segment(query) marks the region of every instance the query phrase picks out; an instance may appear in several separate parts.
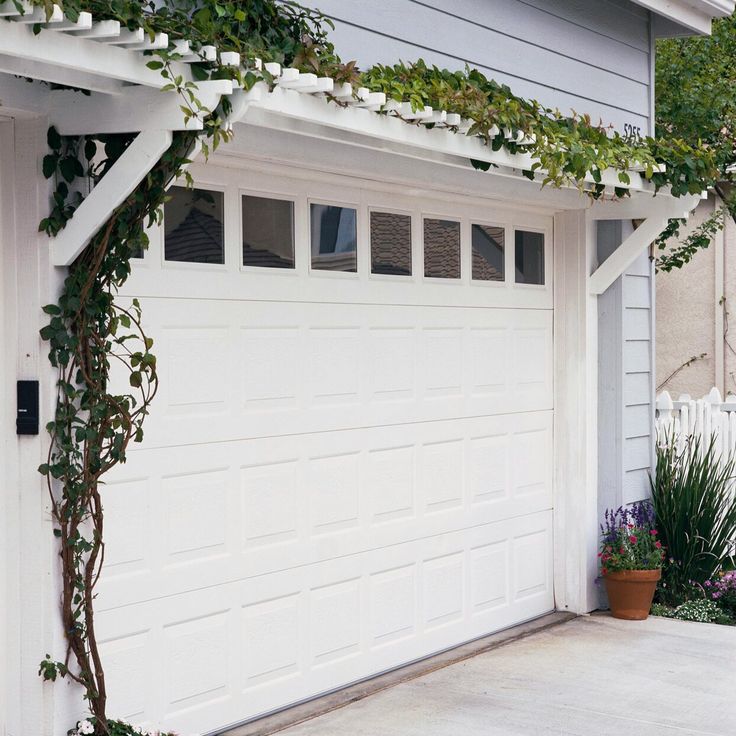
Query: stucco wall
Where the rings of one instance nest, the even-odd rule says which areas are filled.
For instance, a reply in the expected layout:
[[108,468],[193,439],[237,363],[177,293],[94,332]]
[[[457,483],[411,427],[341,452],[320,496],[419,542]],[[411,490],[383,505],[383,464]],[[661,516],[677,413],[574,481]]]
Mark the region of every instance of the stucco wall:
[[[687,393],[695,397],[702,397],[713,387],[723,383],[723,378],[716,373],[716,335],[715,315],[717,302],[716,291],[716,248],[713,244],[708,249],[698,252],[691,262],[681,269],[675,269],[669,273],[659,272],[656,277],[656,385],[674,396]],[[713,212],[715,199],[711,196],[691,217],[683,235],[689,232]],[[736,313],[736,269],[732,269],[730,291]],[[705,357],[678,371],[689,359],[702,353]],[[732,377],[729,381],[731,391],[736,389],[736,384]],[[731,371],[736,370],[736,361],[730,360]]]

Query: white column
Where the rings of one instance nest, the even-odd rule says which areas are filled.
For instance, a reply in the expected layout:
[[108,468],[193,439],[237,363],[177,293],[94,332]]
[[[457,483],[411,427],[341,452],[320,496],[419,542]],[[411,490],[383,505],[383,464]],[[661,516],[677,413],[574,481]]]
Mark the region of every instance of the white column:
[[[44,429],[53,412],[56,377],[46,357],[47,345],[40,340],[39,331],[46,319],[40,307],[54,299],[58,286],[49,263],[49,240],[38,232],[38,221],[48,212],[50,189],[41,172],[41,161],[46,149],[47,122],[42,118],[0,124],[0,230],[2,301],[0,316],[2,376],[2,430],[1,494],[3,507],[1,517],[5,580],[3,604],[5,619],[0,625],[0,630],[6,637],[2,667],[5,679],[7,735],[53,734],[53,686],[43,683],[38,674],[39,661],[54,650],[54,628],[59,617],[55,550],[45,481],[36,470],[48,453],[48,436]],[[15,436],[16,380],[39,379],[41,407],[39,436]]]
[[594,222],[587,219],[584,211],[559,212],[554,220],[555,326],[555,589],[557,609],[582,613],[597,607],[596,591],[598,526],[597,501],[597,299],[589,293],[588,278],[594,267],[595,239]]

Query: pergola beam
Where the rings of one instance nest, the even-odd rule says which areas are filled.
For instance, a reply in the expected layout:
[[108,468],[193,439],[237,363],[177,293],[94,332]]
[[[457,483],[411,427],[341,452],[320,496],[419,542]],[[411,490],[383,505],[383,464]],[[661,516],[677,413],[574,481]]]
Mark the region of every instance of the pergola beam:
[[[160,89],[167,82],[158,70],[148,69],[140,52],[114,46],[102,46],[97,42],[81,38],[77,35],[43,29],[35,36],[31,27],[25,23],[4,22],[0,36],[0,54],[29,62],[25,74],[34,78],[42,78],[49,81],[47,72],[50,68],[64,69],[73,73],[64,83],[82,88],[90,76],[99,77],[102,82],[116,80]],[[186,81],[191,81],[191,72],[186,64],[172,62],[174,73],[181,76]],[[32,73],[33,64],[47,65],[44,74]],[[75,85],[74,74],[82,74]]]
[[[535,160],[530,154],[521,153],[513,154],[503,149],[494,151],[478,138],[449,132],[445,129],[429,129],[407,123],[392,115],[381,115],[353,106],[343,108],[327,103],[324,99],[279,86],[249,108],[249,112],[239,118],[233,116],[234,122],[250,122],[254,124],[268,125],[270,116],[288,117],[314,126],[324,126],[326,138],[336,130],[413,148],[428,150],[438,154],[477,160],[508,169],[521,170],[531,170]],[[627,172],[631,182],[626,186],[619,181],[618,172],[611,169],[601,172],[601,183],[609,188],[624,187],[633,191],[653,192],[655,187],[637,172]],[[594,178],[590,174],[585,180],[594,183]]]
[[[167,92],[143,87],[127,87],[121,94],[113,96],[83,95],[70,91],[55,91],[50,94],[49,118],[61,135],[113,134],[137,132],[151,130],[202,130],[203,124],[201,117],[191,117],[187,121],[181,107],[185,103],[176,91]],[[215,110],[222,96],[232,94],[232,83],[229,79],[198,82],[196,96],[200,103],[210,110]]]
[[[105,94],[118,94],[123,88],[122,82],[93,74],[72,69],[57,67],[52,63],[40,62],[27,59],[20,59],[0,52],[0,74],[6,74],[31,79],[48,83],[68,86]],[[0,34],[0,47],[2,47],[2,34]]]

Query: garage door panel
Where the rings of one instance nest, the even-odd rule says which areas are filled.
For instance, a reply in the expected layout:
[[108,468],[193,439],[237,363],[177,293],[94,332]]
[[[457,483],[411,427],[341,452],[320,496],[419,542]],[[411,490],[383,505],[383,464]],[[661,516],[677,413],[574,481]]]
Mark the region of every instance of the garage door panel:
[[[151,262],[161,258],[157,244],[151,248],[145,264],[135,264],[131,276],[123,288],[122,294],[144,299],[161,298],[185,302],[194,297],[200,301],[219,300],[236,303],[245,299],[265,302],[328,303],[337,309],[343,303],[388,304],[419,306],[431,305],[443,308],[467,307],[480,308],[553,309],[551,261],[546,265],[545,285],[524,288],[512,283],[486,282],[469,282],[467,275],[460,281],[423,280],[420,275],[408,279],[375,275],[364,277],[360,275],[310,272],[308,280],[299,277],[307,271],[306,266],[301,273],[281,270],[277,273],[244,271],[235,264],[205,268],[198,263],[195,282],[190,264],[167,263],[163,265]],[[297,243],[297,251],[309,252],[309,242]]]
[[[145,711],[161,713],[165,727],[206,730],[227,724],[373,674],[550,610],[553,605],[550,573],[552,548],[551,511],[542,512],[504,521],[324,562],[102,612],[98,622],[105,652],[120,653],[109,658],[109,678],[127,679],[132,683],[121,692],[115,690],[110,712],[124,716]],[[115,638],[107,642],[107,632],[115,632]]]
[[[107,558],[111,561],[102,580],[101,606],[110,607],[160,594],[171,595],[202,585],[225,582],[327,559],[506,519],[551,508],[552,415],[549,411],[450,421],[188,447],[136,451],[129,464],[120,468],[103,492],[104,503],[110,509]],[[127,498],[142,504],[137,514],[113,513],[124,506]]]
[[[154,338],[161,383],[143,438],[101,490],[106,512],[106,565],[98,590],[97,623],[113,697],[111,715],[186,734],[221,729],[552,611],[553,357],[552,218],[456,197],[446,199],[305,171],[258,171],[257,182],[293,202],[292,236],[252,244],[240,217],[260,217],[238,206],[248,172],[207,166],[194,172],[224,194],[223,265],[166,262],[162,228],[153,228],[150,250],[136,262],[123,294],[141,300],[147,333]],[[311,270],[310,198],[351,205],[357,224],[357,272]],[[376,207],[411,214],[412,276],[373,274],[371,214]],[[459,221],[461,277],[423,278],[423,218]],[[473,224],[502,227],[506,281],[482,281],[473,268]],[[519,231],[544,233],[544,284],[520,284],[515,242]],[[253,254],[293,249],[293,268],[254,266]],[[129,389],[124,372],[113,377],[114,388]],[[175,197],[165,217],[178,217]]]
[[[545,310],[449,310],[343,304],[339,309],[319,304],[289,305],[242,303],[221,306],[189,304],[193,311],[190,327],[179,327],[181,306],[161,299],[144,305],[149,331],[159,337],[155,347],[163,381],[146,428],[146,447],[154,447],[322,431],[548,409],[552,409],[552,312]],[[223,308],[234,326],[225,329]]]

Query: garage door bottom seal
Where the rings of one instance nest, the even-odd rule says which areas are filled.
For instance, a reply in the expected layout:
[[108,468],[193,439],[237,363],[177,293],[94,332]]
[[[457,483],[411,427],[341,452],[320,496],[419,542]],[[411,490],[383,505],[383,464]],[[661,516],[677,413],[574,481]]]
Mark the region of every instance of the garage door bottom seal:
[[288,707],[272,714],[223,731],[215,732],[219,736],[267,736],[340,708],[379,692],[435,671],[576,618],[575,614],[563,612],[553,612],[493,634],[460,645],[414,662]]

